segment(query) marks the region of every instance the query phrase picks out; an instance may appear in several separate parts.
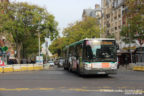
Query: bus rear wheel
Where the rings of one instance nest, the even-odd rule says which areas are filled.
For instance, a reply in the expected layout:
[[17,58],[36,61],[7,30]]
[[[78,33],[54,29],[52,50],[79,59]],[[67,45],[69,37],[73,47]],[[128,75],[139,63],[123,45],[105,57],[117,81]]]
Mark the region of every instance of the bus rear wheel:
[[68,71],[71,72],[72,72],[71,65],[69,63]]
[[101,76],[108,77],[109,75],[109,74],[105,74]]
[[64,67],[64,70],[68,70],[68,68]]
[[82,76],[80,69],[79,65],[78,67],[77,65],[77,74],[80,76]]

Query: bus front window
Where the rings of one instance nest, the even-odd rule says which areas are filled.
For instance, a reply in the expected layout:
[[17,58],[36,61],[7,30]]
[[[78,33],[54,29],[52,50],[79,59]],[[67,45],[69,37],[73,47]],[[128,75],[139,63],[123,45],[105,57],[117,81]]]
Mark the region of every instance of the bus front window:
[[103,61],[107,61],[105,62],[110,61],[116,61],[116,49],[115,42],[113,41],[87,41],[86,44],[86,49],[87,53],[86,51],[87,54],[86,55],[87,59],[95,61],[100,61],[98,62]]

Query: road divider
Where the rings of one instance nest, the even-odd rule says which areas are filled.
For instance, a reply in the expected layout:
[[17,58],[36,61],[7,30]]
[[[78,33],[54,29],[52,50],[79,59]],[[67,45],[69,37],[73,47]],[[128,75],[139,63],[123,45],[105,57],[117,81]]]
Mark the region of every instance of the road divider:
[[16,64],[12,65],[0,66],[0,73],[10,72],[14,72],[27,71],[33,71],[40,70],[49,69],[49,65],[47,64],[41,65],[43,64]]
[[21,71],[27,71],[28,69],[28,68],[27,64],[22,64],[21,67]]
[[4,72],[3,71],[3,67],[0,67],[0,73]]
[[19,64],[15,64],[14,66],[13,64],[14,72],[18,72],[21,71],[21,65]]
[[11,65],[9,65],[2,68],[4,69],[3,72],[13,72],[13,66]]
[[34,69],[34,65],[32,64],[28,64],[28,66],[27,66],[29,71],[35,70]]
[[135,71],[144,71],[144,66],[134,66],[133,69]]

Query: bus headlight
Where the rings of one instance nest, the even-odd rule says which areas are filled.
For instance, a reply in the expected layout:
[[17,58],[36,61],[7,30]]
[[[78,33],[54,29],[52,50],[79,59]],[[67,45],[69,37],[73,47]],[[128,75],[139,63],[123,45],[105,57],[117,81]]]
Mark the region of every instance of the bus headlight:
[[91,68],[92,64],[85,64],[85,66],[84,66],[86,70],[91,70]]
[[117,69],[117,65],[118,64],[115,63],[111,64],[111,69]]

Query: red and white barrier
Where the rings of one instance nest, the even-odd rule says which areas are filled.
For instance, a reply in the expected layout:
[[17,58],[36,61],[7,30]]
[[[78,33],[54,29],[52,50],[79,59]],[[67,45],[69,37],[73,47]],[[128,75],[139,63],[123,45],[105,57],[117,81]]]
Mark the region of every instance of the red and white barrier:
[[5,62],[0,59],[0,66],[5,66]]

